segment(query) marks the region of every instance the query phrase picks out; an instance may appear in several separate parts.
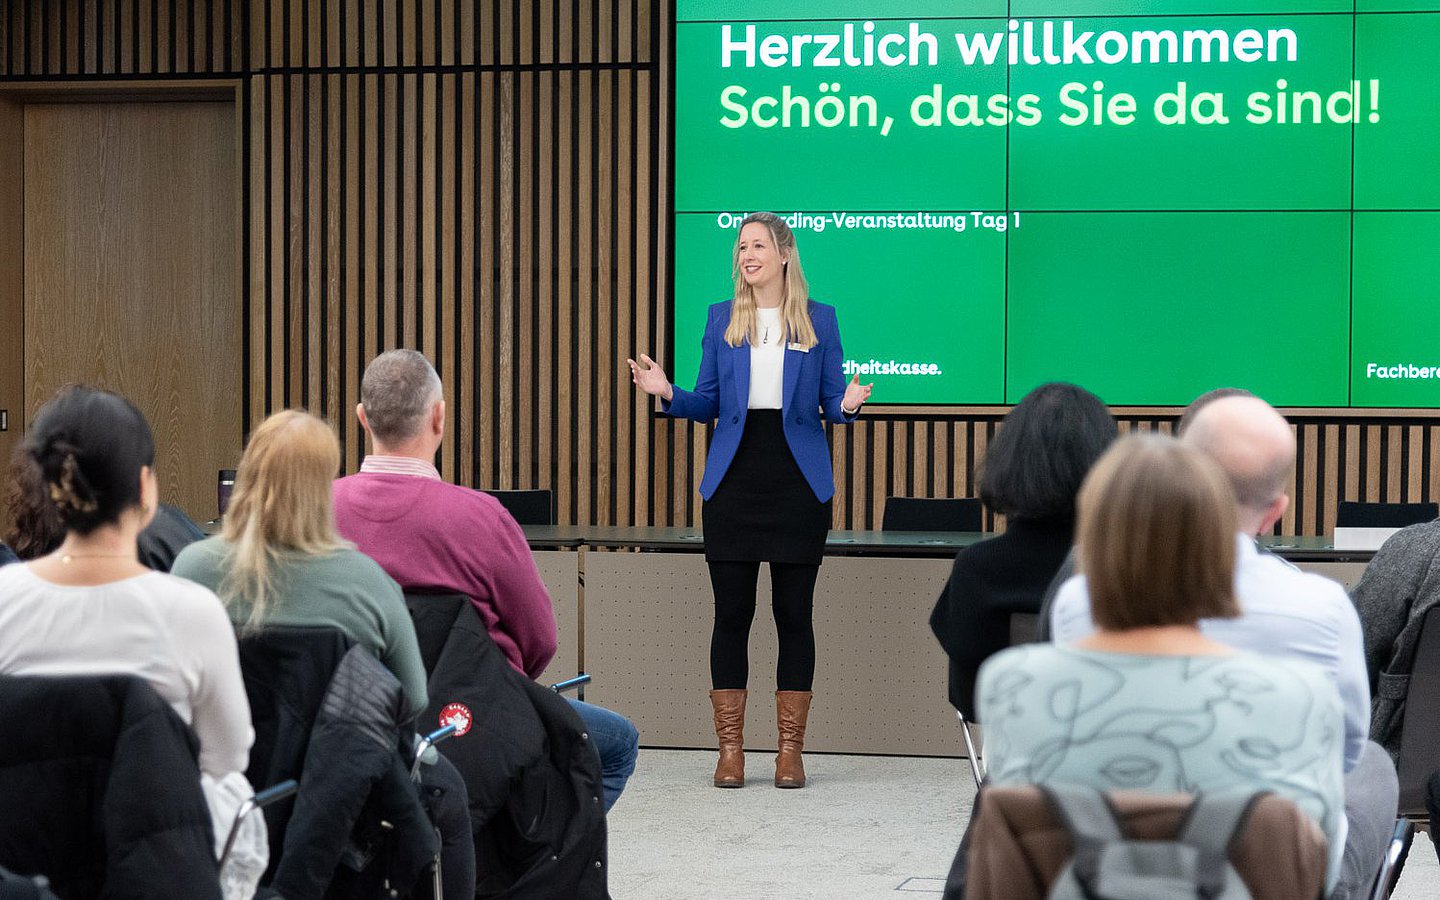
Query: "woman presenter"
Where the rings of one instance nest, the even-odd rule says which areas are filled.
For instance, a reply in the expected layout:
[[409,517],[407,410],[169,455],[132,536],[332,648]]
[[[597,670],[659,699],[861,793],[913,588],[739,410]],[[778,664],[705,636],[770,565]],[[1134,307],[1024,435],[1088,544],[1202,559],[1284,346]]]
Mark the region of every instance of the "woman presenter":
[[813,592],[830,522],[834,482],[822,419],[839,424],[852,422],[873,389],[854,378],[847,386],[835,308],[810,300],[792,229],[772,213],[754,213],[743,219],[733,252],[734,298],[709,307],[696,388],[691,392],[674,385],[652,359],[628,360],[635,385],[661,399],[665,414],[716,424],[700,489],[706,557],[716,604],[711,646],[712,705],[720,755],[713,782],[718,788],[744,785],[743,726],[748,674],[748,637],[754,616],[759,563],[769,562],[779,650],[776,699],[779,743],[774,784],[785,789],[805,786],[801,755],[814,675]]

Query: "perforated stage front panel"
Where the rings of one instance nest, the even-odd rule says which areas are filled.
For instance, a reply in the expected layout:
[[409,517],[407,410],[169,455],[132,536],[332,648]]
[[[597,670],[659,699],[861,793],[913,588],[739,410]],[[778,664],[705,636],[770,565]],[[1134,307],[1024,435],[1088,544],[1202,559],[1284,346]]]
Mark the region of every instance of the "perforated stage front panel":
[[[815,602],[817,668],[807,747],[815,751],[960,756],[964,748],[955,714],[946,699],[947,659],[928,628],[928,616],[949,572],[950,560],[831,557],[821,567]],[[714,603],[702,554],[585,551],[585,667],[596,679],[586,698],[627,715],[636,723],[645,746],[714,747],[709,699],[708,650]],[[770,616],[768,571],[762,565],[756,618],[750,642],[750,704],[746,725],[747,749],[774,749],[775,628]]]
[[532,551],[540,575],[551,597],[557,620],[559,647],[553,659],[537,680],[541,685],[547,685],[573,677],[579,672],[579,632],[578,611],[579,553],[571,550]]
[[1367,564],[1363,562],[1302,562],[1295,563],[1296,567],[1304,571],[1318,574],[1338,582],[1345,588],[1347,592],[1354,588],[1363,574]]

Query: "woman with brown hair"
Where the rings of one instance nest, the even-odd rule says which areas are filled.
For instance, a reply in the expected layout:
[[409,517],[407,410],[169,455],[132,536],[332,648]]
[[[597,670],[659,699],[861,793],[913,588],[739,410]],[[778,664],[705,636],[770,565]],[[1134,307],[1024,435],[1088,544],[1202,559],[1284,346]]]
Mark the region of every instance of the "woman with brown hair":
[[1343,722],[1338,692],[1322,668],[1309,663],[1239,652],[1204,636],[1197,625],[1202,618],[1232,618],[1240,614],[1234,595],[1235,504],[1228,481],[1208,456],[1169,437],[1138,435],[1122,439],[1097,462],[1084,483],[1078,501],[1077,548],[1098,633],[1069,646],[1028,645],[1003,651],[981,666],[975,698],[985,726],[985,752],[990,784],[1068,783],[1108,790],[1197,793],[1237,788],[1272,791],[1291,800],[1319,823],[1330,845],[1329,887],[1335,885],[1345,833],[1342,778]]

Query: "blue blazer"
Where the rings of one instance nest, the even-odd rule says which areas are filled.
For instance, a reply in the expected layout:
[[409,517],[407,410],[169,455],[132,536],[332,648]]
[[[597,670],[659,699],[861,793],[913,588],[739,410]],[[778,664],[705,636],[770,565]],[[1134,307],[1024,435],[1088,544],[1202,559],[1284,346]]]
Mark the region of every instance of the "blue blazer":
[[[842,413],[842,401],[846,386],[838,321],[834,307],[811,300],[808,308],[819,342],[807,352],[786,346],[783,363],[782,423],[786,441],[799,468],[820,502],[828,501],[834,494],[833,473],[822,419],[845,425],[856,418]],[[702,356],[695,389],[691,392],[674,385],[672,399],[661,408],[668,415],[716,424],[700,489],[702,497],[710,500],[738,451],[748,411],[751,348],[748,340],[738,347],[731,347],[724,340],[732,302],[728,300],[710,306],[702,343]]]

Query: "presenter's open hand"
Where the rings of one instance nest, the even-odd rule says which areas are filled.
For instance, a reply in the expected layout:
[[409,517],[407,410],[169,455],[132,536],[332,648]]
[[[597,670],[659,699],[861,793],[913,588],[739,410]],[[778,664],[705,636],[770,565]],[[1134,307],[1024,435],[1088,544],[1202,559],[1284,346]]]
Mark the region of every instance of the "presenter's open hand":
[[667,401],[672,399],[673,391],[671,383],[666,375],[656,362],[645,354],[641,354],[639,364],[633,359],[626,359],[631,371],[634,384],[648,394],[660,397]]
[[873,389],[873,382],[868,384],[860,384],[857,374],[852,377],[852,381],[847,385],[842,402],[842,409],[857,413],[861,407],[869,398]]

